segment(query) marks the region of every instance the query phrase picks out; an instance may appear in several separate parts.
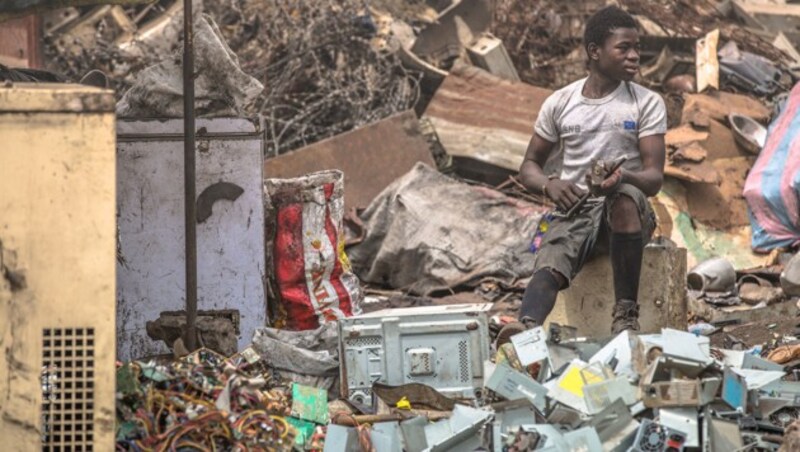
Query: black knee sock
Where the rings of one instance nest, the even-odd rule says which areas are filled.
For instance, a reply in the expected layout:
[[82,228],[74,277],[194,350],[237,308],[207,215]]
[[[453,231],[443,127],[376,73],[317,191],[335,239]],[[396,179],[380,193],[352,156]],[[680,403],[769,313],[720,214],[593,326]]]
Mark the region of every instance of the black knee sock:
[[611,235],[610,252],[614,281],[614,288],[616,300],[626,299],[636,301],[638,297],[639,282],[640,278],[644,244],[641,232],[629,233],[619,233],[613,232]]
[[542,325],[547,317],[554,307],[557,295],[560,288],[557,280],[550,270],[538,270],[533,276],[528,285],[525,291],[520,312],[520,318],[527,317],[534,319],[538,325]]

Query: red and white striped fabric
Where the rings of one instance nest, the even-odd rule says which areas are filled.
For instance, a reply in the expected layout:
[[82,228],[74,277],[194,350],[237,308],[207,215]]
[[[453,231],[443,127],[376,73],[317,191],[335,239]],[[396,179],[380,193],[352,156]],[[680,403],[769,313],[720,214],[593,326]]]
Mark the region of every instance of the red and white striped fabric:
[[268,179],[265,183],[267,206],[267,261],[271,262],[270,281],[277,299],[271,301],[273,326],[295,330],[315,329],[321,324],[360,313],[359,307],[362,296],[359,280],[352,272],[344,250],[343,218],[344,214],[343,185],[343,174],[339,171],[326,171],[292,179]]

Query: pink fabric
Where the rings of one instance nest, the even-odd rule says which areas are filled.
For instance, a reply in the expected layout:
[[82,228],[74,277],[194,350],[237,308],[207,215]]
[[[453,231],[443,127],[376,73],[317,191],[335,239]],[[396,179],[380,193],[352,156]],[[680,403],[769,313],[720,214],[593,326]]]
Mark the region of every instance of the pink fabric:
[[[777,239],[791,239],[796,237],[796,232],[787,227],[774,212],[761,192],[764,182],[764,172],[780,149],[784,138],[791,133],[790,128],[792,122],[800,107],[800,83],[793,88],[785,109],[770,132],[766,144],[746,181],[744,193],[752,213],[759,225],[773,237]],[[800,169],[800,140],[796,140],[791,143],[790,148],[780,182],[781,197],[790,218],[798,218],[797,196],[791,184],[794,177]]]

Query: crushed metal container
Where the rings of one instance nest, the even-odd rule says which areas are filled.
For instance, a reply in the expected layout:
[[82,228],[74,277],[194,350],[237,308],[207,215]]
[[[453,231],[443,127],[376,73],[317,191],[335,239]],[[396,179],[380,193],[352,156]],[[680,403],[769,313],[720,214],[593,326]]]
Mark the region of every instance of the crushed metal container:
[[484,383],[484,361],[489,360],[489,347],[488,314],[491,304],[466,304],[460,305],[438,306],[383,310],[372,313],[340,320],[339,327],[342,396],[356,402],[370,404],[372,400],[372,384],[378,382],[396,386],[408,383],[421,383],[433,387],[446,396],[461,398],[476,398],[480,396]]

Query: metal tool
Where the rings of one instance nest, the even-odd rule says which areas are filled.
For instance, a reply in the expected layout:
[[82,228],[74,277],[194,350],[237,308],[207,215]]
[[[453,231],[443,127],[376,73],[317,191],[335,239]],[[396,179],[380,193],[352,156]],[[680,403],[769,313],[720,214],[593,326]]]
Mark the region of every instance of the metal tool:
[[[593,184],[599,185],[604,180],[612,174],[618,169],[627,161],[627,157],[622,157],[611,164],[610,168],[605,171],[605,162],[602,160],[598,160],[594,163],[591,176]],[[592,195],[591,190],[588,190],[566,213],[560,214],[556,214],[561,217],[569,219],[573,217],[576,213],[580,211],[585,204]]]

